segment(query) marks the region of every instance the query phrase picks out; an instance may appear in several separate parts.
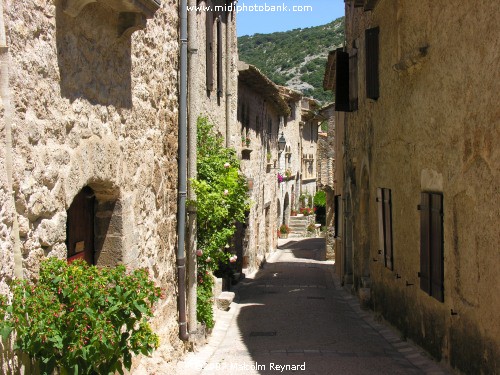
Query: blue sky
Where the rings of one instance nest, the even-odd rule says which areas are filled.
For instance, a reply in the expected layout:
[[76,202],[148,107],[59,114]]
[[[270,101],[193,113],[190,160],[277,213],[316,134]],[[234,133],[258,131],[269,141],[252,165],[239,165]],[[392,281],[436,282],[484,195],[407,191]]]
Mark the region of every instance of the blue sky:
[[[270,33],[278,31],[285,31],[297,28],[303,28],[325,24],[330,22],[344,15],[344,0],[244,0],[240,0],[236,3],[237,9],[237,36],[252,35],[256,33]],[[289,9],[286,11],[278,11],[280,5],[282,9]],[[276,7],[274,12],[270,10],[272,6]],[[259,8],[267,6],[269,8]]]

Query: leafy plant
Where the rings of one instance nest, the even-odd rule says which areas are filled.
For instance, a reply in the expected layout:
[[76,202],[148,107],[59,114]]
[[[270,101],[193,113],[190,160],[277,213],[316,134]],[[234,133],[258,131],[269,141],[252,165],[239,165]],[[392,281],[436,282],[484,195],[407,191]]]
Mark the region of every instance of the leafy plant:
[[212,307],[213,303],[213,273],[217,271],[221,264],[235,263],[236,258],[227,250],[236,230],[235,222],[245,222],[245,214],[249,209],[248,189],[245,177],[240,171],[240,162],[234,149],[224,147],[224,138],[216,133],[212,124],[204,117],[199,117],[197,124],[197,164],[198,174],[197,179],[191,181],[196,192],[197,199],[194,203],[197,208],[198,238],[198,283],[197,316],[199,321],[205,323],[208,328],[213,327]]
[[0,330],[5,340],[15,330],[14,349],[22,351],[39,362],[41,373],[51,375],[55,368],[60,368],[61,374],[69,373],[80,374],[113,374],[117,371],[123,375],[123,367],[130,369],[133,354],[150,354],[159,346],[159,338],[150,328],[147,319],[152,316],[152,306],[161,296],[161,290],[150,280],[146,270],[140,269],[127,274],[125,266],[113,268],[97,268],[79,260],[70,263],[56,258],[49,258],[42,262],[39,280],[34,285],[25,280],[15,280],[12,287],[12,300],[9,305],[3,296],[0,300]]
[[289,234],[291,230],[286,224],[282,224],[279,228],[279,232],[282,234]]
[[308,228],[306,228],[308,232],[312,233],[315,232],[316,228],[315,224],[314,223],[310,223],[307,227]]
[[320,190],[315,193],[313,201],[315,207],[325,207],[326,205],[326,194],[324,191]]

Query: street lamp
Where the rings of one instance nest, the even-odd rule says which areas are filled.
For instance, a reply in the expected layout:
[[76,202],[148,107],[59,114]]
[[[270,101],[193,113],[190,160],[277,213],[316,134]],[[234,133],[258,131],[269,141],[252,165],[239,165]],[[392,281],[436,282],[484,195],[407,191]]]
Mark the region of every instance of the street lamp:
[[283,132],[282,132],[280,137],[278,141],[278,149],[280,153],[285,149],[286,144],[286,140],[285,140]]

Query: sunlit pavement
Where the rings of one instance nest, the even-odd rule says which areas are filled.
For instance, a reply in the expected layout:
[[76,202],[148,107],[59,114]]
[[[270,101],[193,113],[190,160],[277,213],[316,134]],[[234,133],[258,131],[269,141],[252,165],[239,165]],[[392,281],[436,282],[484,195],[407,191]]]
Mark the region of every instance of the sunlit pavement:
[[178,365],[178,374],[290,374],[294,373],[315,374],[424,374],[433,375],[449,373],[446,369],[427,357],[420,348],[400,339],[396,331],[384,324],[376,322],[373,317],[373,312],[361,310],[357,299],[340,286],[333,273],[333,262],[325,260],[324,239],[319,238],[280,240],[279,248],[259,272],[246,278],[236,288],[237,298],[229,311],[218,313],[216,326],[208,344],[195,353],[190,353],[183,362]]

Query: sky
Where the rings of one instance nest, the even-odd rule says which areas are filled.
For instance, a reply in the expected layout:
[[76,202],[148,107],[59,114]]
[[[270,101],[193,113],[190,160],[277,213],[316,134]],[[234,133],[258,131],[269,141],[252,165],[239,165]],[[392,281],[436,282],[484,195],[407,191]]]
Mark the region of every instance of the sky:
[[248,35],[252,35],[256,33],[270,33],[278,31],[286,31],[298,28],[303,28],[321,25],[328,23],[340,17],[344,16],[344,0],[238,0],[236,7],[237,16],[236,20],[238,36]]

